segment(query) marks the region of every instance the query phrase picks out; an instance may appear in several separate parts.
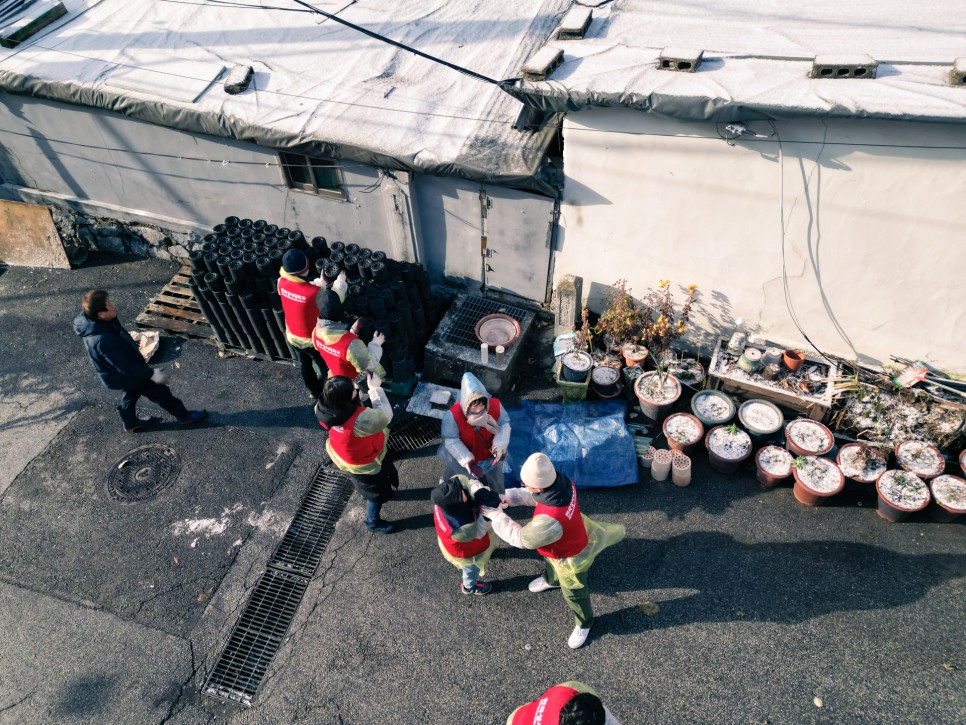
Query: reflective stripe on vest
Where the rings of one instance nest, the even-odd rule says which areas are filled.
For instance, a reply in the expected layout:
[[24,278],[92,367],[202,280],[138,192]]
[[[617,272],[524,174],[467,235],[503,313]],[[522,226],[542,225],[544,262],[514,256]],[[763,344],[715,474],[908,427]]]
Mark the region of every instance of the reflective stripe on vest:
[[534,515],[546,515],[558,521],[563,526],[563,534],[561,538],[549,545],[537,549],[538,553],[545,557],[557,559],[569,558],[577,555],[587,546],[588,538],[577,501],[576,485],[571,482],[572,492],[572,499],[568,506],[562,507],[554,507],[539,503],[535,506]]
[[488,531],[482,537],[466,542],[458,542],[451,538],[454,528],[453,521],[437,504],[434,508],[434,521],[436,530],[445,550],[454,557],[464,559],[473,557],[483,552],[489,547],[490,541]]
[[345,331],[340,338],[333,343],[329,344],[323,341],[317,334],[313,333],[312,337],[314,346],[318,351],[331,372],[331,376],[343,376],[354,380],[360,372],[347,359],[348,347],[358,337],[349,331]]
[[512,725],[559,725],[559,717],[561,709],[580,692],[570,687],[558,685],[547,690],[540,698],[520,708],[514,713],[511,721]]
[[295,337],[306,339],[312,338],[319,312],[315,304],[315,295],[318,291],[317,287],[306,282],[294,282],[280,276],[278,283],[278,290],[283,310],[286,327],[289,333]]
[[367,409],[360,406],[352,416],[342,425],[332,426],[329,430],[328,440],[336,454],[349,465],[363,465],[373,462],[382,450],[385,438],[385,432],[381,431],[372,435],[360,437],[352,433],[357,417]]
[[[473,455],[476,462],[480,462],[492,457],[491,449],[495,435],[485,428],[475,429],[468,421],[458,401],[450,409],[459,430],[460,439]],[[487,412],[497,422],[499,418],[499,400],[490,397]]]

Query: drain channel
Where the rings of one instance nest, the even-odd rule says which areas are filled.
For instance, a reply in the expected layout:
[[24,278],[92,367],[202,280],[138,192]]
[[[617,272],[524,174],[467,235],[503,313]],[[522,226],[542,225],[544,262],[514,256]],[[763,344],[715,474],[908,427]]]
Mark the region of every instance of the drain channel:
[[406,453],[415,451],[439,440],[441,436],[441,420],[432,417],[417,415],[413,415],[397,423],[394,420],[390,427],[388,451],[398,457]]
[[288,530],[244,609],[202,690],[203,694],[247,706],[251,705],[274,657],[277,653],[344,508],[352,489],[349,477],[340,471],[320,467]]

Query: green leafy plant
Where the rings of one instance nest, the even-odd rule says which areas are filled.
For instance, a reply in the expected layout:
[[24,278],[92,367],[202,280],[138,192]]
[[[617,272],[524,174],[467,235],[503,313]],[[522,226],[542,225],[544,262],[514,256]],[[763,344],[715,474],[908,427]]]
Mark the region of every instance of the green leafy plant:
[[733,436],[738,435],[740,430],[737,424],[732,423],[725,429],[729,434]]
[[808,463],[807,457],[803,456],[797,456],[792,462],[792,466],[799,470],[804,470]]

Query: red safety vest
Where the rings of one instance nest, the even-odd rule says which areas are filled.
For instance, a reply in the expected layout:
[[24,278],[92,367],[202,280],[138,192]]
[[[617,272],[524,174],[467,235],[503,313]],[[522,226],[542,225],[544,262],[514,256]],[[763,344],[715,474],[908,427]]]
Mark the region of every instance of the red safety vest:
[[336,454],[344,461],[351,465],[364,465],[372,462],[376,459],[383,448],[385,437],[384,431],[371,435],[361,437],[354,435],[353,430],[356,420],[365,409],[361,405],[356,411],[344,424],[333,426],[329,429],[329,435],[328,440]]
[[548,546],[536,549],[544,557],[556,559],[569,558],[577,555],[587,546],[588,538],[577,500],[577,493],[575,485],[571,481],[572,491],[572,499],[569,505],[565,507],[554,507],[539,503],[535,507],[534,515],[547,515],[561,523],[563,530],[562,537]]
[[549,689],[535,701],[523,706],[513,713],[511,725],[559,725],[559,718],[561,709],[580,692],[570,687],[558,685]]
[[[492,457],[491,448],[495,435],[485,428],[476,429],[468,421],[459,402],[452,406],[450,410],[459,429],[460,439],[469,450],[477,463]],[[488,413],[496,422],[499,418],[500,404],[498,400],[490,397],[488,407]]]
[[439,506],[434,506],[434,523],[439,538],[447,552],[457,558],[471,558],[485,551],[490,545],[489,533],[485,532],[483,536],[468,542],[458,542],[451,538],[454,527],[451,522],[452,521]]
[[360,372],[347,359],[348,347],[358,336],[347,330],[338,340],[331,344],[327,344],[313,332],[312,338],[314,346],[319,352],[331,372],[331,376],[344,376],[354,380]]
[[291,335],[305,339],[312,338],[319,312],[315,303],[315,296],[319,288],[307,282],[295,282],[280,276],[278,280],[278,293],[280,297],[284,315],[286,328]]

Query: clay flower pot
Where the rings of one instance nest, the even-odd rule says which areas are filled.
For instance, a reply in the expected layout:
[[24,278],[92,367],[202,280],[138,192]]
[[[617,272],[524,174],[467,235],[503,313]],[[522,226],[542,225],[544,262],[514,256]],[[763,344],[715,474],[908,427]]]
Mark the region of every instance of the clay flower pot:
[[847,478],[860,484],[871,485],[887,468],[887,462],[877,447],[858,442],[844,444],[837,453],[836,461],[843,473]]
[[729,423],[735,414],[735,404],[731,397],[722,392],[714,390],[703,390],[696,393],[691,400],[691,409],[694,415],[707,427],[712,427]]
[[690,457],[680,452],[674,452],[672,459],[671,479],[675,486],[681,487],[685,487],[689,485],[691,481],[691,474],[692,466]]
[[784,363],[788,370],[794,372],[800,369],[804,363],[805,359],[804,353],[797,350],[789,349],[784,352],[783,357]]
[[755,443],[760,443],[776,433],[784,423],[784,417],[780,409],[769,401],[760,399],[750,399],[741,404],[738,410],[738,417],[741,424],[749,433]]
[[793,458],[789,452],[778,446],[765,446],[758,451],[755,459],[757,470],[756,479],[766,488],[774,487],[792,475],[792,464]]
[[949,522],[953,521],[966,511],[966,480],[956,476],[948,475],[941,475],[929,481],[929,486],[932,493],[932,500],[928,507],[927,511],[934,520],[941,522]]
[[[639,401],[642,413],[651,420],[657,421],[677,400],[681,394],[681,386],[678,380],[672,375],[661,376],[658,371],[644,373],[635,380],[635,393]],[[663,378],[663,384],[658,387],[659,383]]]
[[945,460],[936,446],[926,442],[918,440],[907,439],[897,443],[895,450],[896,461],[900,467],[924,479],[932,478],[942,474],[945,469]]
[[651,467],[651,475],[654,480],[659,481],[663,481],[667,479],[671,466],[673,458],[672,451],[665,449],[660,449],[656,451]]
[[625,344],[622,349],[622,353],[626,367],[641,366],[648,356],[648,350],[645,346],[630,344]]
[[822,456],[829,452],[834,444],[834,439],[830,430],[817,421],[806,418],[800,418],[788,423],[785,428],[786,448],[796,456]]
[[686,454],[690,454],[695,446],[704,437],[704,425],[694,416],[684,412],[672,414],[665,419],[662,428],[670,449]]
[[959,463],[960,467],[963,472],[964,476],[966,476],[966,449],[960,453],[959,459]]
[[881,474],[875,483],[878,496],[877,514],[881,517],[892,522],[899,522],[906,518],[909,514],[926,508],[930,500],[930,492],[925,482],[913,473],[907,471],[889,470]]
[[806,464],[801,468],[793,466],[793,474],[795,482],[793,492],[796,499],[801,503],[808,506],[819,506],[828,498],[838,493],[843,489],[845,480],[841,471],[835,463],[826,458],[808,456]]
[[712,468],[720,473],[727,474],[736,472],[742,464],[752,453],[752,442],[750,436],[742,429],[732,433],[726,426],[717,426],[710,430],[705,438],[705,442],[709,455],[709,462]]

